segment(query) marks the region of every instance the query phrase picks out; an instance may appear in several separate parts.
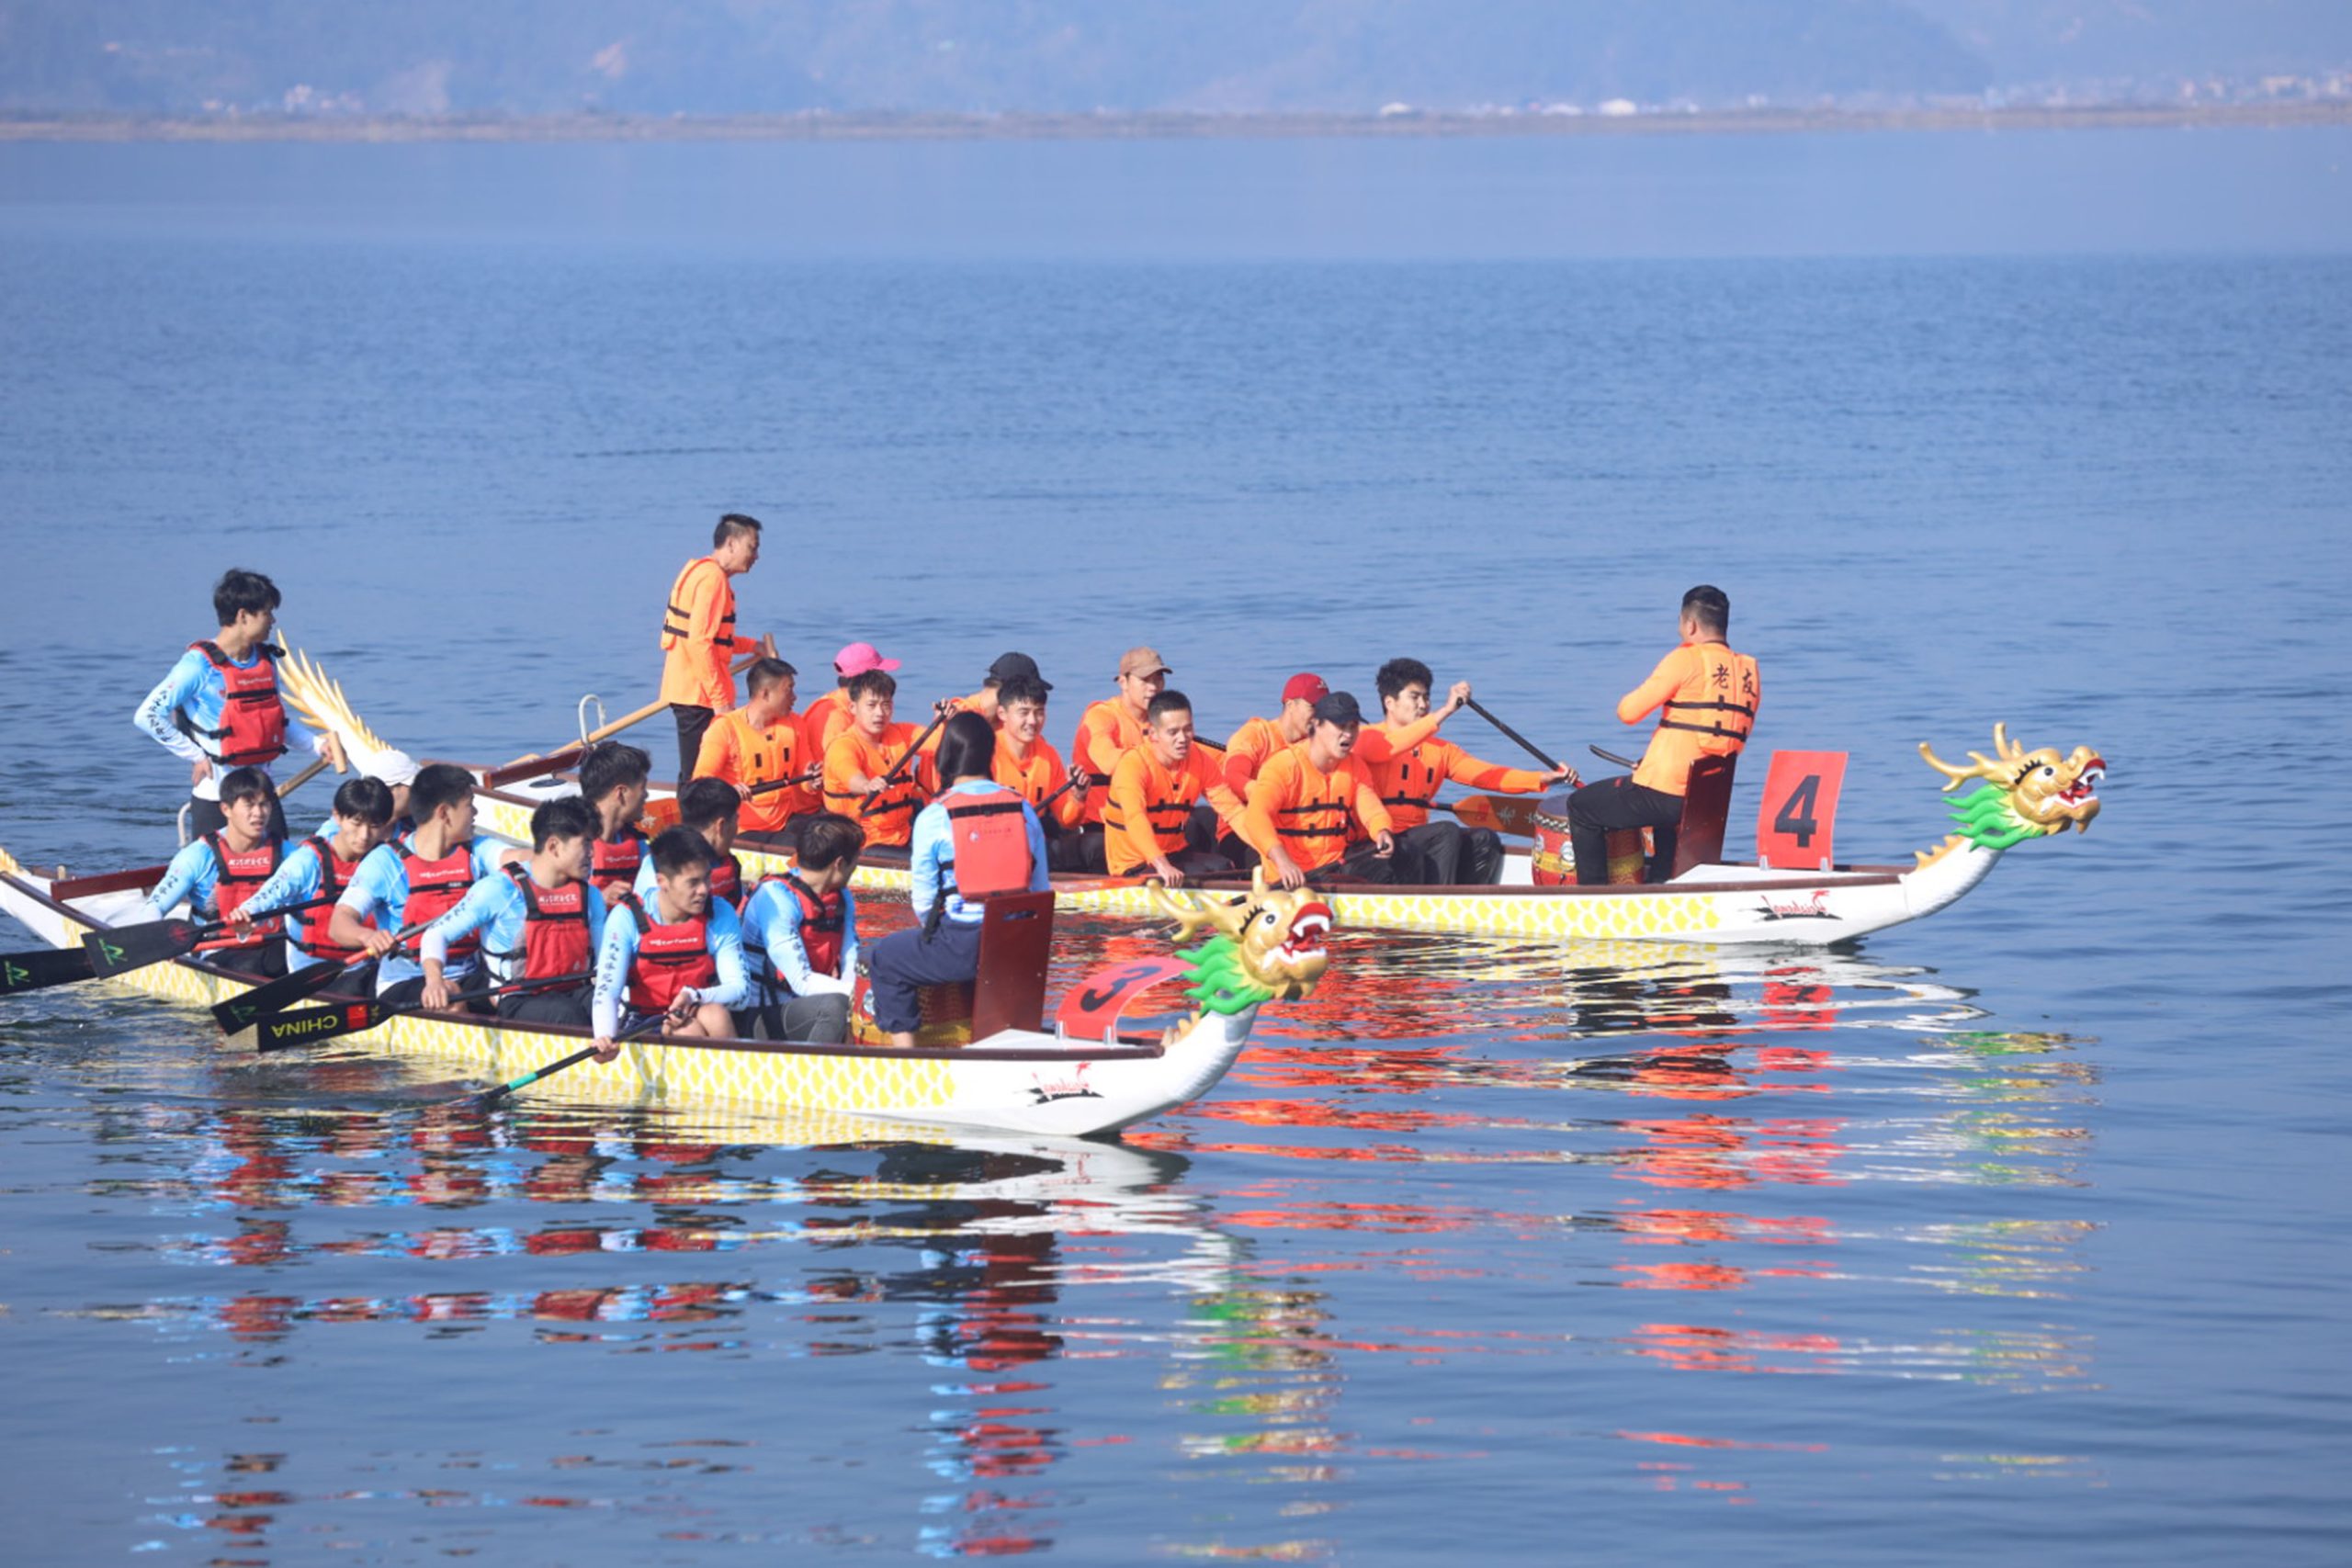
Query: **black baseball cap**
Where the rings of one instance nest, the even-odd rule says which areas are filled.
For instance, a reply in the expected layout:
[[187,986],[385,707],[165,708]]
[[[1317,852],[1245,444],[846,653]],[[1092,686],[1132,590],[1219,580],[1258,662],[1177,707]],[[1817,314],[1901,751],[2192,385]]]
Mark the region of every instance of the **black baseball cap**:
[[1365,722],[1357,700],[1351,693],[1339,692],[1327,694],[1316,703],[1313,711],[1313,718],[1317,721],[1340,725],[1356,726]]
[[1007,652],[999,656],[989,668],[987,679],[1001,684],[1007,680],[1022,677],[1036,680],[1050,693],[1053,683],[1045,681],[1035,660],[1025,653]]

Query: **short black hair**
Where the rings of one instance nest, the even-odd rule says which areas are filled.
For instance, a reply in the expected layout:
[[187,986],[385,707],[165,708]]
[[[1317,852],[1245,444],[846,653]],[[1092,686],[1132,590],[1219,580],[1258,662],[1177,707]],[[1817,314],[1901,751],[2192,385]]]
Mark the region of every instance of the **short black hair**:
[[246,766],[232,770],[222,777],[219,788],[219,798],[223,807],[256,797],[274,799],[277,795],[271,777],[259,767]]
[[946,719],[934,764],[938,777],[943,784],[968,776],[992,777],[997,738],[993,726],[980,714],[961,711]]
[[1433,691],[1433,673],[1424,662],[1409,658],[1396,658],[1380,666],[1375,677],[1375,691],[1384,703],[1396,696],[1408,687],[1417,683]]
[[997,686],[997,700],[1000,712],[1008,705],[1029,702],[1042,708],[1048,705],[1049,699],[1046,684],[1039,677],[1016,675],[1005,678]]
[[1723,635],[1728,633],[1730,615],[1728,599],[1722,590],[1712,585],[1702,584],[1688,590],[1681,602],[1682,612],[1697,620],[1702,629]]
[[778,659],[761,658],[752,664],[747,673],[747,687],[754,694],[769,689],[781,682],[797,681],[797,670],[789,663]]
[[800,818],[797,866],[808,871],[823,871],[861,852],[865,842],[865,829],[855,820],[840,813],[822,811]]
[[714,530],[713,549],[723,547],[733,538],[744,533],[759,534],[763,526],[758,520],[743,513],[729,513],[720,517]]
[[579,776],[582,794],[593,806],[619,787],[642,783],[650,775],[650,756],[642,750],[622,742],[609,741],[594,746],[580,759]]
[[356,775],[339,785],[331,806],[335,815],[374,825],[382,825],[391,820],[393,799],[390,786],[381,781],[366,775]]
[[691,829],[681,826],[665,829],[651,841],[650,852],[657,875],[673,875],[697,865],[707,868],[716,864],[718,857],[702,835]]
[[274,582],[266,575],[232,567],[223,574],[213,589],[213,604],[219,626],[225,626],[232,625],[241,612],[275,612],[281,604],[281,596]]
[[533,850],[544,851],[550,842],[559,839],[596,838],[600,826],[584,801],[577,797],[567,796],[546,801],[534,809],[529,823]]
[[853,703],[870,693],[874,693],[895,697],[898,684],[893,675],[882,670],[869,670],[849,679],[846,689]]
[[738,814],[742,797],[735,785],[725,780],[714,777],[702,777],[691,781],[678,795],[678,804],[681,825],[699,830],[714,825],[721,818]]
[[1188,696],[1182,692],[1165,688],[1148,702],[1145,716],[1145,724],[1155,726],[1165,714],[1176,711],[1192,712],[1192,705]]
[[457,805],[469,797],[475,786],[474,776],[465,768],[447,763],[429,763],[421,768],[410,787],[411,816],[420,823],[427,822],[442,807]]

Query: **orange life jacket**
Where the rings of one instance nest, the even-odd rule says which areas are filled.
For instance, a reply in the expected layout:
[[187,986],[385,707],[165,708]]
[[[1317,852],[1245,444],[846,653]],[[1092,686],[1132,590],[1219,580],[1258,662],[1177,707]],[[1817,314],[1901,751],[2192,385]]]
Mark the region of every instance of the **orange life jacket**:
[[665,1011],[686,988],[714,986],[718,976],[716,961],[708,943],[708,917],[669,924],[656,924],[634,892],[623,894],[618,901],[636,921],[640,939],[628,977],[627,997],[631,1009],[649,1014]]
[[182,708],[173,717],[183,733],[216,742],[215,759],[226,768],[268,763],[285,753],[288,719],[279,694],[275,667],[277,650],[266,643],[257,645],[258,657],[251,666],[239,667],[211,640],[190,644],[220,676],[223,688],[222,727],[217,729],[198,726]]
[[[297,949],[312,958],[326,963],[346,964],[358,957],[362,950],[339,946],[328,940],[333,904],[311,911],[304,921],[301,939],[293,942]],[[311,835],[303,841],[318,857],[320,864],[320,884],[317,897],[336,899],[356,873],[359,863],[345,862],[334,854],[330,841],[319,835]]]
[[630,828],[618,841],[608,841],[601,837],[592,840],[591,883],[601,892],[611,894],[616,888],[624,893],[631,890],[649,844],[643,835]]
[[[473,840],[460,842],[436,860],[424,861],[409,845],[394,845],[402,861],[409,889],[399,923],[402,928],[437,919],[459,903],[474,881]],[[479,950],[479,932],[449,942],[447,955],[453,960],[469,957]]]
[[790,714],[781,717],[772,729],[763,729],[751,722],[748,708],[738,708],[718,716],[716,724],[732,727],[731,747],[736,771],[727,781],[735,784],[742,795],[739,814],[740,827],[752,832],[773,832],[782,829],[792,816],[817,809],[818,792],[805,785],[789,785],[753,795],[755,787],[790,778],[806,770],[800,759],[806,750],[800,720]]
[[[215,832],[205,835],[217,863],[214,897],[216,918],[224,919],[244,905],[276,871],[282,859],[282,841],[266,837],[252,850],[240,853],[228,850],[220,834]],[[283,919],[272,917],[255,921],[250,936],[230,934],[200,943],[196,952],[215,952],[255,949],[283,930]]]
[[1757,660],[1717,642],[1689,645],[1702,664],[1662,705],[1659,720],[1634,775],[1635,783],[1677,795],[1685,790],[1690,766],[1702,757],[1735,755],[1743,749],[1753,728],[1760,693]]
[[1029,889],[1035,865],[1026,829],[1027,808],[1020,794],[991,781],[985,791],[957,790],[943,797],[954,852],[949,868],[958,896],[967,903]]
[[665,651],[680,645],[690,633],[686,621],[692,611],[681,603],[688,576],[700,567],[707,566],[719,572],[725,608],[713,637],[714,644],[731,647],[735,633],[734,606],[731,586],[726,581],[726,572],[714,557],[707,556],[690,560],[680,571],[669,593],[660,646]]
[[506,964],[521,958],[523,964],[518,979],[536,979],[583,973],[594,967],[586,898],[594,895],[589,883],[577,879],[558,889],[541,890],[532,878],[526,865],[517,862],[503,868],[522,894],[526,909],[522,945],[517,949],[490,954]]

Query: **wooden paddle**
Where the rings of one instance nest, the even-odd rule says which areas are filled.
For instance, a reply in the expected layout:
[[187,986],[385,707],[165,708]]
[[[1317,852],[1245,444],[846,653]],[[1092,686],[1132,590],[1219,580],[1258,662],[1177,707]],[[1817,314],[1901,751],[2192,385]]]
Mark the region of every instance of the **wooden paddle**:
[[[81,942],[96,976],[111,976],[185,955],[203,942],[234,930],[237,922],[223,920],[203,922],[184,919],[167,919],[126,926],[99,928],[85,933]],[[334,901],[334,894],[265,911],[260,919],[317,908]]]
[[[484,1110],[493,1108],[520,1089],[594,1057],[597,1048],[592,1044],[502,1085],[447,1102],[450,1108],[476,1105]],[[666,1020],[666,1015],[657,1015],[636,1027],[614,1037],[616,1045],[656,1032]]]
[[[622,732],[673,706],[666,701],[658,701],[589,732],[582,740],[546,755],[527,754],[488,771],[483,776],[483,787],[496,789],[506,784],[558,773],[576,762],[587,746]],[[743,657],[730,666],[730,673],[741,674],[765,653],[756,652]]]
[[[288,1010],[374,960],[364,954],[345,964],[323,963],[312,964],[214,1005],[210,1011],[222,1032],[233,1034],[272,1014]],[[395,933],[396,941],[403,943],[424,931],[429,921],[407,926]]]
[[322,754],[276,790],[281,800],[330,766],[330,759]]
[[[372,1031],[395,1017],[430,1010],[422,1001],[390,1006],[375,998],[363,1001],[290,1010],[261,1020],[255,1026],[257,1051],[266,1054],[328,1039],[340,1038]],[[464,995],[464,999],[481,999],[513,992],[575,984],[594,977],[590,971],[578,974],[518,981]]]
[[1543,762],[1547,770],[1557,771],[1562,767],[1560,763],[1500,719],[1475,699],[1465,699],[1465,705],[1480,716],[1537,760]]
[[1455,801],[1438,803],[1438,808],[1448,810],[1468,826],[1518,837],[1533,838],[1536,796],[1502,796],[1480,794],[1466,795]]

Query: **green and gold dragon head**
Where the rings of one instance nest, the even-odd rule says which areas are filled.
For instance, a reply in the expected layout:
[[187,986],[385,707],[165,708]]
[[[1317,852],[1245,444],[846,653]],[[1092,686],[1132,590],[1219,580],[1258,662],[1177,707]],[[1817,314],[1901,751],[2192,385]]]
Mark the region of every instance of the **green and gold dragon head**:
[[1251,892],[1236,899],[1175,893],[1155,885],[1151,895],[1162,912],[1176,922],[1178,941],[1191,941],[1204,931],[1214,932],[1202,946],[1179,953],[1193,966],[1186,976],[1189,997],[1201,1010],[1231,1014],[1269,1000],[1297,1001],[1311,993],[1329,965],[1326,940],[1333,922],[1331,907],[1313,891],[1269,888],[1261,867],[1253,873]]
[[1970,751],[1973,766],[1961,767],[1942,761],[1925,742],[1918,749],[1928,764],[1946,776],[1947,794],[1967,781],[1979,781],[1978,787],[1956,798],[1950,807],[1962,840],[1984,850],[2002,851],[2026,840],[2063,833],[2070,823],[2080,833],[2101,810],[2096,789],[2105,774],[2105,759],[2086,746],[2063,758],[2053,747],[2029,750],[2007,737],[2005,724],[1995,724],[1995,757]]

